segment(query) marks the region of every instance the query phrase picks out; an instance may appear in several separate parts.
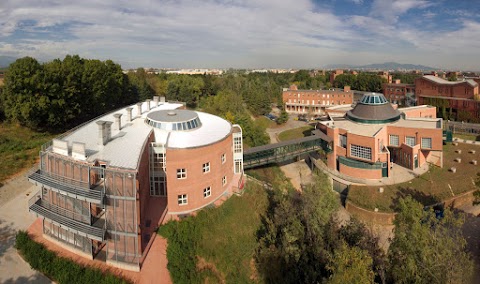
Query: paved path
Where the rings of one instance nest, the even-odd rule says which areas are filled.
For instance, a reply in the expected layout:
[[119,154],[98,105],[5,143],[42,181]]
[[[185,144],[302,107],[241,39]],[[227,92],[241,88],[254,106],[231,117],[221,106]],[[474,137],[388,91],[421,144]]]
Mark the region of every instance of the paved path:
[[[28,212],[28,201],[35,192],[35,187],[28,183],[24,177],[20,177],[18,181],[13,181],[8,185],[0,188],[4,196],[9,196],[8,200],[2,203],[0,209],[0,283],[53,283],[40,273],[32,269],[19,255],[14,247],[16,231],[20,230],[26,230],[36,218]],[[16,192],[16,196],[12,196],[12,191]],[[14,189],[10,188],[13,186],[18,186]],[[30,185],[27,187],[24,185]]]

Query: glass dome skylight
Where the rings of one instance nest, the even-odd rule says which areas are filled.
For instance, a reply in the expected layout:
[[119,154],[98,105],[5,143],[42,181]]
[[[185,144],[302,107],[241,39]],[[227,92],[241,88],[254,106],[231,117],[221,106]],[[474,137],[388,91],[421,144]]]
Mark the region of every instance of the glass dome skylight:
[[382,93],[368,93],[368,94],[364,94],[361,100],[360,99],[360,103],[364,104],[373,105],[385,104],[388,103],[388,102]]

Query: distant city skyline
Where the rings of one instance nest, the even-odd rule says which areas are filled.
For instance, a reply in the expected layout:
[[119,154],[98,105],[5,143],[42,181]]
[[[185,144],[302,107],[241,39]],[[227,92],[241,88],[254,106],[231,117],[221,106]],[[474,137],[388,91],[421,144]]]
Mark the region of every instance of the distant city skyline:
[[0,55],[18,57],[31,56],[43,61],[64,57],[68,54],[77,54],[86,58],[111,59],[127,68],[143,67],[168,68],[318,68],[333,64],[364,65],[374,63],[391,62],[418,64],[453,70],[480,70],[478,60],[480,53],[480,3],[466,0],[329,0],[321,1],[299,0],[226,0],[132,1],[96,0],[74,1],[27,1],[4,0],[0,5]]

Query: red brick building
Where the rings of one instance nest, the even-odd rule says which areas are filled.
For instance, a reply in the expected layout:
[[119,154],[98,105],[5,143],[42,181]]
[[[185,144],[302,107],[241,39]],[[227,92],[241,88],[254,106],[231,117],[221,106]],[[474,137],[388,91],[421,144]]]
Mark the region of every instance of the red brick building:
[[351,92],[350,87],[346,86],[343,90],[338,89],[322,90],[298,90],[297,85],[291,85],[288,89],[284,89],[282,97],[285,110],[289,113],[302,113],[323,114],[326,107],[336,105],[353,104],[353,92]]
[[356,178],[377,179],[391,176],[391,162],[413,170],[428,162],[441,167],[443,163],[443,157],[442,146],[443,142],[442,131],[442,118],[436,118],[436,111],[435,107],[425,105],[395,110],[382,94],[370,93],[365,95],[354,108],[341,115],[330,116],[330,120],[318,122],[317,128],[331,138],[331,152],[327,154],[327,165],[330,169],[335,170],[345,175]]
[[480,115],[479,86],[479,80],[469,79],[461,81],[450,81],[431,75],[426,75],[415,80],[415,92],[418,104],[428,104],[437,106],[439,108],[445,108],[448,113],[452,113],[452,119],[463,120],[465,115],[458,115],[462,112],[467,113],[472,120],[479,119]]
[[143,102],[104,115],[77,127],[42,146],[39,168],[27,178],[40,189],[29,202],[29,210],[42,219],[43,237],[70,251],[89,259],[100,259],[112,266],[130,270],[139,271],[157,227],[167,220],[180,218],[191,214],[207,206],[217,204],[242,188],[243,162],[242,129],[237,125],[232,125],[222,118],[206,113],[182,109],[182,104],[165,102],[164,98],[154,97]]
[[332,86],[333,86],[336,76],[340,75],[344,73],[343,70],[337,69],[339,70],[335,70],[330,73],[330,82]]
[[383,84],[382,89],[383,87],[383,93],[387,100],[388,100],[392,103],[397,104],[400,106],[411,106],[415,105],[415,84],[407,84],[401,83],[400,79],[396,79],[393,83],[387,83]]

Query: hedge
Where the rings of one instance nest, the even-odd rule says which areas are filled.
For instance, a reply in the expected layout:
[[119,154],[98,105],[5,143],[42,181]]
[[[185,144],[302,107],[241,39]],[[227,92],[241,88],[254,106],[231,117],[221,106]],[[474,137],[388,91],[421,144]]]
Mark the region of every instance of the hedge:
[[30,264],[31,268],[41,272],[49,278],[58,283],[103,283],[107,284],[120,283],[129,283],[129,282],[110,273],[105,273],[98,269],[80,265],[66,258],[60,257],[53,252],[46,249],[44,245],[38,243],[31,239],[27,232],[23,231],[19,231],[16,236],[16,240],[15,247],[23,258]]

